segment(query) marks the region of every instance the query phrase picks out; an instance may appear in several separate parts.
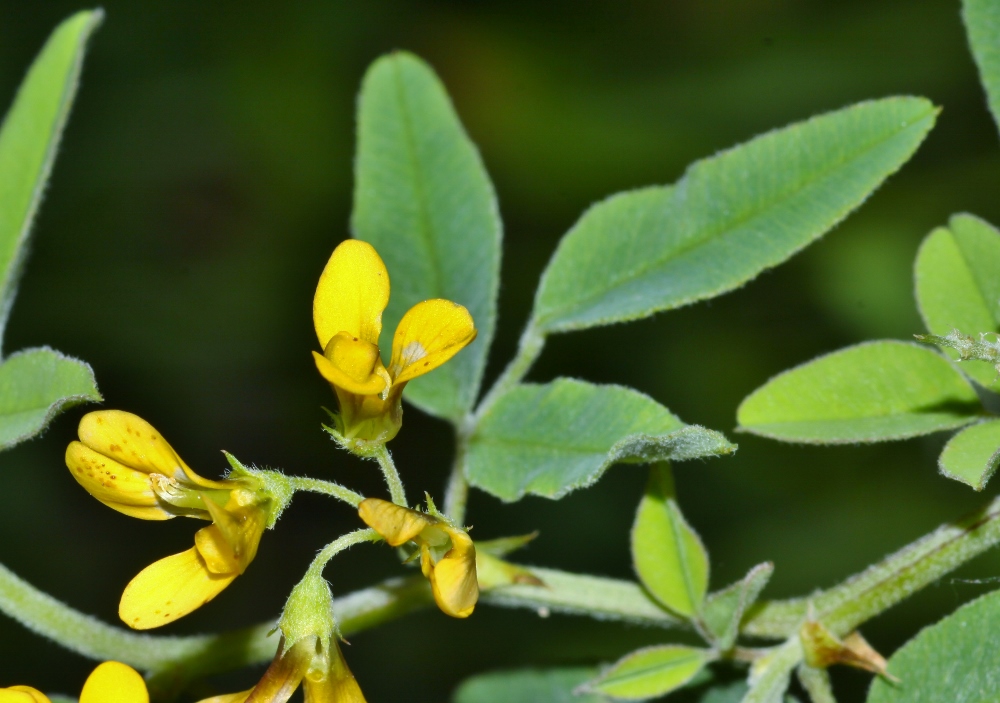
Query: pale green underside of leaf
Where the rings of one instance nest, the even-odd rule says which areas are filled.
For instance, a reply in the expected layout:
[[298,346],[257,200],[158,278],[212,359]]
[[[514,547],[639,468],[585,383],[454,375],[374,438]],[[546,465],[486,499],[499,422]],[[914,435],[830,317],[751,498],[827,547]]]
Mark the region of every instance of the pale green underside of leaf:
[[692,165],[676,186],[654,187],[618,194],[591,207],[561,242],[541,281],[533,317],[542,332],[564,331],[636,319],[725,293],[746,283],[765,269],[778,265],[825,233],[855,209],[890,175],[909,159],[934,123],[937,109],[924,98],[896,97],[859,104],[777,130]]
[[697,426],[686,425],[653,399],[632,389],[611,385],[597,385],[570,379],[559,379],[546,385],[522,384],[503,395],[481,419],[469,442],[466,475],[471,484],[505,501],[516,501],[528,493],[555,499],[596,482],[608,467],[618,462],[646,462],[671,459],[676,461],[732,453],[736,448],[720,433]]
[[[951,218],[948,228],[938,228],[926,237],[919,249],[915,264],[915,288],[918,305],[926,326],[931,333],[944,336],[957,329],[967,335],[977,336],[981,333],[997,333],[1000,329],[1000,232],[984,221],[971,215],[957,215]],[[972,360],[960,363],[959,369],[985,387],[1000,392],[1000,382],[996,369],[988,362]],[[959,353],[949,348],[945,353],[956,360]]]
[[718,648],[723,651],[732,647],[736,640],[740,623],[747,609],[755,603],[774,571],[774,565],[768,561],[752,568],[743,579],[709,596],[702,611],[702,618],[710,633],[715,637]]
[[665,645],[642,649],[628,655],[614,664],[594,681],[587,685],[587,689],[606,694],[620,700],[641,700],[657,697],[678,689],[692,679],[710,659],[707,650],[677,645]]
[[558,669],[525,669],[481,674],[468,679],[459,686],[452,698],[452,703],[605,703],[609,698],[598,694],[573,695],[574,690],[594,676],[595,669],[582,667]]
[[821,357],[776,376],[745,399],[737,411],[739,430],[790,442],[827,444],[869,442],[900,439],[958,427],[973,421],[982,412],[976,391],[945,358],[932,350],[915,344],[893,341],[876,341],[847,348]]
[[494,190],[476,148],[466,134],[440,81],[429,66],[411,54],[399,52],[377,59],[364,78],[359,104],[358,147],[352,229],[354,236],[373,244],[385,262],[391,279],[391,298],[384,315],[383,350],[402,316],[412,305],[429,298],[444,298],[466,306],[478,330],[478,338],[446,364],[426,376],[410,382],[404,397],[431,414],[452,419],[461,418],[475,402],[494,328],[499,280],[501,224]]
[[662,604],[679,615],[690,618],[700,611],[707,589],[709,577],[709,562],[707,553],[698,536],[685,520],[677,504],[669,464],[657,464],[651,467],[648,485],[638,508],[630,539],[633,563],[642,585]]
[[1000,125],[1000,2],[996,0],[962,0],[963,17],[974,57],[979,70],[981,81],[985,89],[990,110],[996,122]]
[[0,340],[13,301],[30,227],[44,190],[77,86],[86,41],[101,20],[103,12],[78,12],[57,27],[28,72],[0,129]]
[[967,427],[951,438],[945,446],[939,458],[939,469],[944,476],[963,482],[978,491],[982,490],[995,471],[1000,459],[1000,420],[991,420]]
[[39,434],[59,412],[77,403],[100,401],[101,397],[97,390],[92,370],[86,363],[65,356],[51,349],[43,348],[23,351],[10,356],[0,366],[0,451]]
[[994,591],[963,606],[937,623],[924,629],[895,653],[888,661],[888,671],[901,680],[897,685],[875,677],[866,703],[990,703],[1000,699],[1000,653],[1000,591]]

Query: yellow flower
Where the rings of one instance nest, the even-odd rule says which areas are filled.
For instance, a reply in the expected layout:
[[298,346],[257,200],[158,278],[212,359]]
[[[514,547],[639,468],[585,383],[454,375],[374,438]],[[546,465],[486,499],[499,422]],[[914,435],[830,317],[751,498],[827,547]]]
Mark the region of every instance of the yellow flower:
[[464,306],[442,299],[426,300],[412,307],[402,318],[393,337],[391,358],[387,369],[383,364],[378,347],[382,313],[388,303],[390,287],[388,272],[374,248],[365,242],[351,239],[341,243],[332,254],[319,280],[313,304],[314,325],[323,353],[313,352],[317,369],[333,386],[339,404],[338,432],[356,447],[357,441],[383,443],[392,439],[398,432],[402,417],[401,394],[407,382],[436,368],[447,361],[476,337],[473,319]]
[[240,693],[222,695],[204,699],[200,703],[283,703],[288,700],[301,683],[304,689],[305,699],[308,703],[365,703],[365,699],[356,680],[346,664],[336,639],[329,640],[329,646],[324,646],[319,637],[307,637],[286,648],[282,642],[272,663],[254,688]]
[[218,481],[201,478],[184,463],[156,429],[139,417],[123,411],[108,410],[88,413],[79,423],[79,439],[67,446],[66,463],[73,477],[92,495],[106,505],[129,516],[150,520],[164,520],[179,516],[199,518],[214,523],[196,532],[194,548],[159,560],[141,571],[125,588],[118,614],[133,629],[147,629],[168,624],[210,601],[246,569],[255,556],[260,538],[275,510],[272,496],[250,475]]
[[[127,665],[114,661],[102,663],[92,672],[85,683],[78,703],[148,703],[149,699],[146,687],[142,678],[137,672]],[[51,703],[49,698],[36,689],[25,686],[15,686],[10,688],[0,688],[0,703]]]
[[465,531],[454,526],[441,517],[413,510],[376,498],[367,498],[359,504],[359,515],[365,523],[375,530],[394,548],[412,540],[419,547],[422,573],[430,581],[435,602],[444,613],[457,618],[467,618],[473,611],[479,595],[476,565],[476,551],[472,540]]

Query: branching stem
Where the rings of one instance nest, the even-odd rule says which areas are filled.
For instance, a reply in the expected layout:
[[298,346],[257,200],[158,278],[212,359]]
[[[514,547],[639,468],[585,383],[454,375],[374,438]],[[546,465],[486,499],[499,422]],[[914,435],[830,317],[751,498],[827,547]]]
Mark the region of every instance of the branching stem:
[[393,503],[407,508],[407,503],[405,494],[405,490],[397,469],[388,450],[384,444],[382,444],[371,454],[378,462],[382,470]]
[[288,477],[288,481],[293,491],[300,491],[311,492],[330,496],[338,499],[356,508],[365,497],[337,483],[318,479],[303,477]]
[[325,546],[317,555],[308,568],[307,574],[319,576],[333,557],[352,546],[364,542],[374,542],[383,539],[375,530],[368,528],[362,528],[343,535]]

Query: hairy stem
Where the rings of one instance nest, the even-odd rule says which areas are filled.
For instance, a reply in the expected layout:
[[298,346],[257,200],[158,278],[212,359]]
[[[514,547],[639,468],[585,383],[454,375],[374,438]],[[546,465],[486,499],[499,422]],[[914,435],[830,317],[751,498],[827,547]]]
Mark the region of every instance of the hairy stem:
[[364,542],[372,542],[379,541],[383,538],[374,530],[369,528],[362,528],[343,535],[325,546],[317,555],[306,572],[319,576],[333,557],[352,546]]
[[365,497],[337,483],[323,480],[304,477],[288,477],[288,481],[293,491],[300,491],[311,492],[330,496],[338,499],[356,508]]
[[404,488],[397,469],[386,446],[382,444],[371,454],[378,462],[382,470],[387,485],[389,489],[392,502],[403,507],[407,507],[407,503]]
[[455,458],[445,491],[444,513],[460,526],[464,521],[469,489],[468,483],[464,475],[467,453],[468,437],[459,430],[456,439]]

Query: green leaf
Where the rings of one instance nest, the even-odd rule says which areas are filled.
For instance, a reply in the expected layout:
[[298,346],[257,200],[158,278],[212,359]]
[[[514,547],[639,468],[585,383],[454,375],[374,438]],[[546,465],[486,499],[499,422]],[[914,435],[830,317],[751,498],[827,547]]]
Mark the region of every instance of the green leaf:
[[730,649],[735,643],[741,621],[747,609],[756,602],[761,592],[767,584],[774,570],[773,563],[765,562],[752,568],[743,579],[709,596],[703,610],[702,617],[708,630],[716,640],[716,645],[722,652]]
[[617,194],[591,207],[561,241],[542,279],[535,303],[533,322],[543,332],[565,331],[636,319],[725,293],[742,285],[766,269],[777,266],[840,222],[911,156],[935,122],[937,109],[924,98],[896,97],[859,104],[777,130],[692,165],[677,184]]
[[645,494],[640,502],[631,534],[631,549],[634,567],[644,587],[659,601],[674,612],[689,618],[700,612],[707,591],[709,570],[708,556],[698,536],[686,522],[677,504],[671,472],[668,464],[660,463],[652,466]]
[[996,121],[1000,126],[1000,3],[996,0],[963,0],[962,5],[964,21],[975,60],[979,69],[981,81],[985,89],[989,107]]
[[[746,683],[741,681],[723,685],[716,685],[711,688],[699,699],[698,703],[741,703],[749,690]],[[798,703],[798,699],[790,695],[786,695],[784,699],[784,703]]]
[[548,385],[524,384],[515,387],[499,398],[481,418],[469,442],[465,475],[471,484],[505,501],[516,501],[528,493],[556,499],[576,489],[592,485],[612,465],[619,462],[638,463],[672,459],[676,461],[731,453],[736,449],[722,434],[698,426],[686,425],[653,399],[632,389],[611,385],[597,385],[570,379],[558,379]]
[[43,193],[76,90],[86,41],[102,19],[103,13],[99,10],[75,14],[57,27],[30,68],[0,129],[0,342],[14,297],[31,225]]
[[352,226],[354,236],[372,244],[384,259],[391,279],[391,297],[383,318],[386,333],[392,334],[404,313],[417,302],[432,298],[444,298],[464,305],[471,312],[479,337],[445,365],[407,385],[405,398],[429,413],[457,421],[474,405],[495,325],[500,259],[501,225],[494,190],[476,148],[465,133],[443,86],[430,67],[412,54],[397,52],[378,59],[369,69],[362,86],[359,105],[356,180]]
[[606,694],[616,699],[639,700],[661,696],[677,689],[689,682],[712,658],[707,650],[677,645],[664,645],[641,649],[624,657],[593,681],[585,685],[582,689]]
[[823,444],[870,442],[906,438],[961,426],[974,420],[982,412],[976,391],[944,357],[930,349],[913,344],[894,341],[877,341],[851,347],[826,355],[776,376],[745,399],[736,412],[740,430],[784,441]]
[[84,402],[100,401],[101,397],[97,390],[92,370],[86,363],[65,356],[51,349],[41,348],[16,353],[0,364],[0,450],[8,448],[40,433],[58,413],[69,407]]
[[944,476],[963,482],[977,491],[981,491],[995,471],[1000,459],[1000,420],[990,420],[967,427],[951,438],[945,446],[939,458],[939,469]]
[[870,688],[867,703],[989,703],[997,700],[1000,693],[1000,668],[997,664],[1000,647],[1000,591],[994,591],[963,606],[937,623],[924,629],[894,654],[888,661],[889,672],[901,680],[897,684],[876,677]]
[[[926,326],[931,333],[944,336],[956,329],[975,337],[980,333],[1000,331],[1000,232],[984,221],[971,215],[958,215],[951,218],[948,228],[938,228],[926,237],[919,249],[915,264],[915,288],[918,305]],[[993,365],[983,361],[972,360],[961,363],[960,369],[980,384],[995,391],[1000,391],[1000,383]],[[953,359],[958,358],[958,353],[950,348],[946,353]]]
[[483,674],[468,679],[459,686],[452,698],[452,703],[558,703],[604,703],[608,700],[604,695],[592,694],[576,696],[573,690],[595,676],[594,668],[565,668],[543,670],[525,669]]

